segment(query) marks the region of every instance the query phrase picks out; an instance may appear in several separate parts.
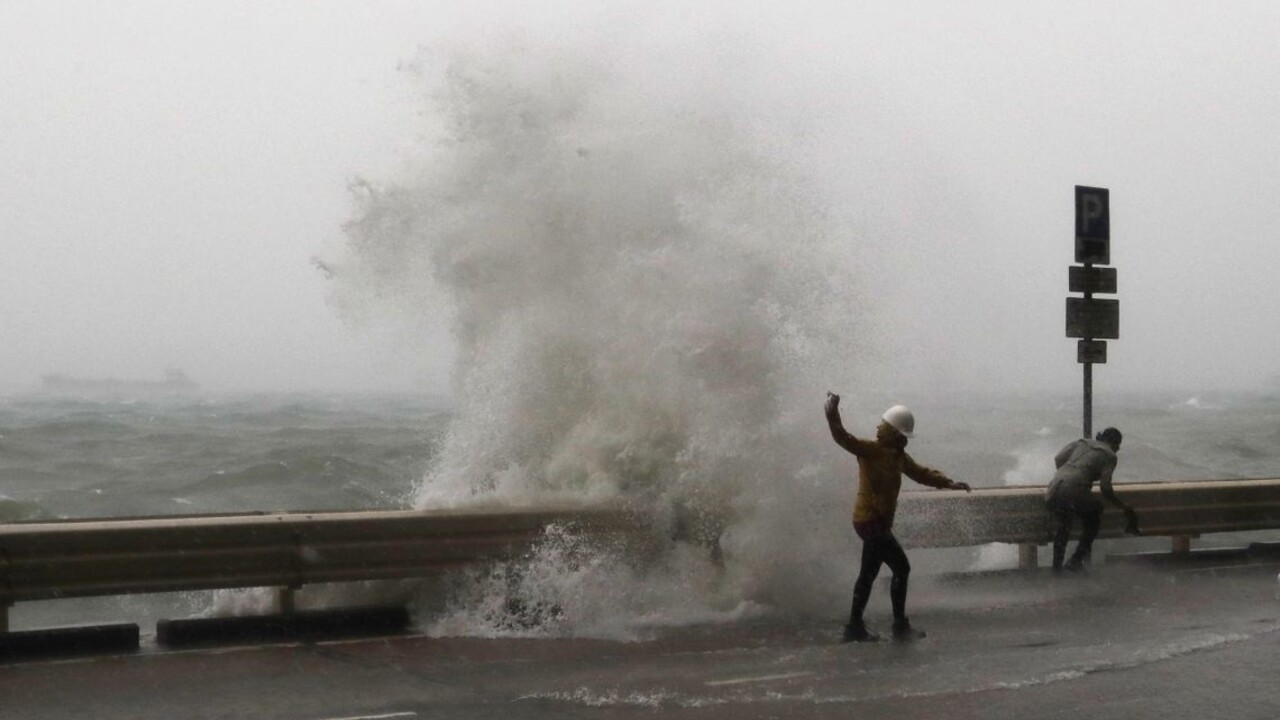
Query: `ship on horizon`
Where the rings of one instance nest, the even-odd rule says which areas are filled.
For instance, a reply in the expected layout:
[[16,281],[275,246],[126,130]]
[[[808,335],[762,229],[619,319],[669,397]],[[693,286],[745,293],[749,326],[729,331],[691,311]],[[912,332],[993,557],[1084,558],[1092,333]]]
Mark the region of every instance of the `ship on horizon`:
[[171,368],[166,370],[164,379],[154,381],[132,380],[124,380],[113,378],[80,378],[58,373],[42,375],[40,392],[44,394],[101,398],[119,398],[152,397],[184,394],[193,392],[199,389],[199,385],[194,381],[181,369]]

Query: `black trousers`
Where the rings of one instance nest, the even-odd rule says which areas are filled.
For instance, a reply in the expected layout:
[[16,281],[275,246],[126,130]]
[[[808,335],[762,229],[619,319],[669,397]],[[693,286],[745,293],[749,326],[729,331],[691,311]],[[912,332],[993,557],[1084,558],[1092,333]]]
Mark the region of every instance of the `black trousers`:
[[1082,534],[1071,559],[1071,563],[1082,563],[1090,558],[1092,545],[1099,531],[1103,508],[1102,503],[1091,497],[1072,498],[1071,497],[1050,498],[1047,504],[1056,521],[1056,526],[1053,544],[1053,569],[1058,570],[1062,569],[1067,545],[1074,517],[1079,515],[1082,525]]
[[890,588],[891,601],[895,623],[906,622],[905,606],[910,570],[910,564],[902,547],[888,529],[877,528],[865,533],[859,528],[859,534],[863,541],[860,572],[855,584],[849,623],[853,626],[863,623],[863,615],[871,593],[872,587],[882,565],[888,565],[893,573]]

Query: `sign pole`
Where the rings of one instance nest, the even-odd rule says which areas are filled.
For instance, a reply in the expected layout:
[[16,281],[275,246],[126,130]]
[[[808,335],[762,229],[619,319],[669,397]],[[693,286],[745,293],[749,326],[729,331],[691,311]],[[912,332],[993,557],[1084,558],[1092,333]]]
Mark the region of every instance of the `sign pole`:
[[1087,439],[1092,437],[1092,363],[1084,363],[1083,368],[1083,437]]
[[[1093,383],[1092,372],[1093,362],[1090,360],[1083,363],[1083,438],[1087,440],[1092,437],[1092,417]],[[1087,305],[1092,299],[1092,289],[1087,289],[1084,293],[1084,300]],[[1084,274],[1089,275],[1092,269],[1092,263],[1084,262]],[[1086,337],[1085,342],[1092,341],[1093,337]]]
[[1085,439],[1092,438],[1093,412],[1093,364],[1106,362],[1106,339],[1119,339],[1119,303],[1113,299],[1094,299],[1094,293],[1113,294],[1117,292],[1116,270],[1110,266],[1110,241],[1109,191],[1104,188],[1075,186],[1075,260],[1082,265],[1068,267],[1069,291],[1082,293],[1083,297],[1068,296],[1066,306],[1066,335],[1077,339],[1077,362],[1083,365],[1083,434]]

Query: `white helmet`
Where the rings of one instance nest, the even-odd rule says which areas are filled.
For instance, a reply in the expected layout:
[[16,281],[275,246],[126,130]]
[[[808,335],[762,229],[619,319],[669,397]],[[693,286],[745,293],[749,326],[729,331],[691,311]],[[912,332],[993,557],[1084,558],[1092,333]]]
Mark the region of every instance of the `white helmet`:
[[908,408],[902,405],[895,405],[884,412],[881,419],[886,422],[907,438],[913,438],[914,422],[914,415]]

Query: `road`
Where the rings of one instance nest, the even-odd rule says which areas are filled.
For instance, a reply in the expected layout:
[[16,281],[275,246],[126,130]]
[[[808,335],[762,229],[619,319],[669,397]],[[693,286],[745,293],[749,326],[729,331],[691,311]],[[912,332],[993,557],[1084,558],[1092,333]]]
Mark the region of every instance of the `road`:
[[[377,639],[168,652],[152,647],[133,655],[0,665],[0,718],[192,719],[371,720],[446,718],[841,718],[992,717],[1083,718],[1280,718],[1275,672],[1280,655],[1280,610],[1275,563],[1249,567],[1099,568],[1085,578],[1013,573],[913,579],[913,621],[930,634],[918,643],[839,644],[840,618],[756,618],[735,623],[664,629],[649,639],[626,642],[584,639],[394,637]],[[876,597],[868,616],[873,625],[888,626],[886,598]]]

